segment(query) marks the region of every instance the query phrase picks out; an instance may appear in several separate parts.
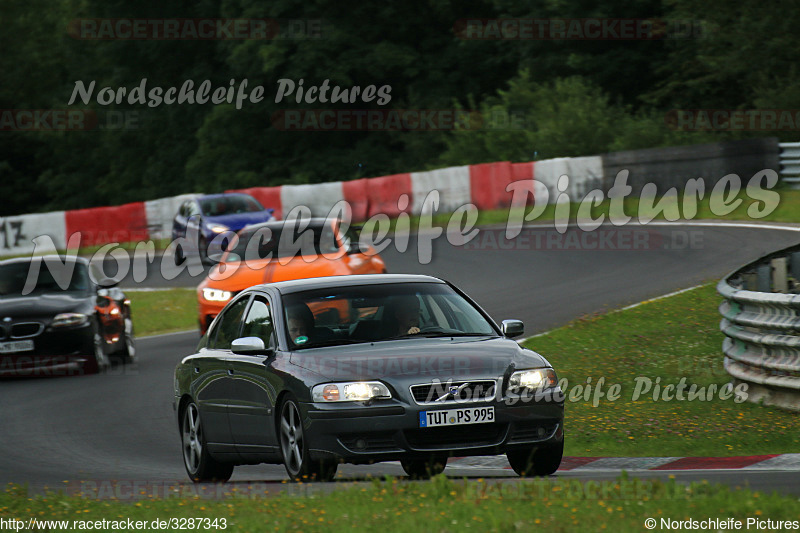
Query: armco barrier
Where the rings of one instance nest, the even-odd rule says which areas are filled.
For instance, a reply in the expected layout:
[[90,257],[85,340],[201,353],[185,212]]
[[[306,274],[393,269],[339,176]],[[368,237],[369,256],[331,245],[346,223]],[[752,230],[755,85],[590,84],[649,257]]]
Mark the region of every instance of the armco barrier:
[[57,250],[66,249],[66,232],[65,211],[36,214],[15,216],[0,217],[0,255],[21,255],[30,253],[34,251],[34,244],[31,240],[37,237],[46,235],[51,238]]
[[780,153],[780,172],[782,181],[788,183],[794,188],[800,188],[800,142],[795,142],[791,143],[779,143]]
[[66,211],[66,238],[68,245],[70,236],[76,233],[81,233],[80,247],[100,245],[117,242],[132,242],[149,239],[148,222],[144,202],[138,202],[112,207],[103,207],[70,211]]
[[748,400],[800,411],[800,246],[795,246],[766,256],[728,275],[719,282],[717,290],[725,298],[719,309],[722,316],[720,327],[726,337],[723,342],[724,366],[735,381],[748,384]]
[[283,215],[283,209],[281,197],[281,186],[274,186],[270,187],[254,187],[245,189],[231,190],[225,192],[239,192],[249,194],[258,200],[262,206],[268,209],[273,209],[273,216],[277,219],[281,219]]

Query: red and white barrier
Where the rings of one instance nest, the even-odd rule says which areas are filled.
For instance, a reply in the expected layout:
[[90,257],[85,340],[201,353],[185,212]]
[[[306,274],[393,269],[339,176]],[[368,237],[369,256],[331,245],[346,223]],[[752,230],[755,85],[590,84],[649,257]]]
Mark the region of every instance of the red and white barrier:
[[66,232],[65,211],[47,213],[0,217],[0,255],[18,255],[32,253],[34,249],[33,239],[40,236],[50,236],[56,249],[50,251],[66,249]]
[[[510,206],[530,204],[534,196],[542,196],[547,188],[549,202],[555,202],[559,193],[557,186],[560,175],[567,174],[570,180],[567,192],[573,201],[579,201],[588,191],[601,186],[603,175],[602,157],[597,156],[562,158],[523,163],[497,162],[339,182],[247,188],[227,191],[247,193],[259,200],[265,208],[272,208],[276,218],[281,219],[295,206],[307,206],[313,216],[326,217],[337,202],[344,200],[348,203],[352,220],[358,223],[381,213],[396,218],[401,212],[420,214],[426,197],[433,189],[439,192],[438,213],[451,212],[466,204],[474,204],[479,210],[498,209]],[[13,217],[0,218],[0,230],[5,226],[5,234],[1,232],[0,255],[24,254],[33,250],[32,238],[39,235],[50,235],[58,249],[65,249],[70,235],[81,232],[80,246],[93,246],[116,242],[126,242],[170,237],[173,219],[181,204],[197,194],[186,194],[178,196],[117,206]]]
[[[367,187],[368,209],[368,219],[380,213],[384,213],[390,217],[396,217],[402,212],[411,212],[412,206],[412,192],[411,175],[408,173],[373,178],[369,178]],[[409,196],[407,205],[401,204],[400,201],[403,195]]]
[[120,243],[125,242],[145,241],[149,239],[148,222],[144,202],[138,202],[112,207],[102,207],[70,211],[66,211],[66,238],[68,245],[71,234],[80,233],[81,237],[79,247],[101,245],[116,242]]
[[173,220],[181,205],[185,201],[199,196],[199,194],[185,194],[178,196],[158,199],[145,202],[145,211],[150,239],[156,239],[171,238],[172,230]]
[[439,192],[438,212],[452,212],[463,205],[471,203],[470,184],[470,166],[459,166],[424,172],[417,172],[411,173],[412,205],[412,213],[421,214],[423,210],[423,204],[428,194],[435,189]]
[[543,184],[549,192],[548,203],[555,203],[560,192],[557,188],[558,179],[563,175],[567,175],[569,179],[569,184],[565,191],[573,201],[578,201],[584,197],[586,193],[593,189],[600,187],[603,176],[602,158],[598,156],[589,156],[574,158],[559,158],[539,161],[535,162],[535,180]]
[[326,217],[330,212],[336,203],[344,200],[344,195],[341,182],[329,182],[325,183],[302,185],[286,185],[281,187],[281,200],[284,218],[294,207],[301,206],[305,206],[309,208],[313,217]]

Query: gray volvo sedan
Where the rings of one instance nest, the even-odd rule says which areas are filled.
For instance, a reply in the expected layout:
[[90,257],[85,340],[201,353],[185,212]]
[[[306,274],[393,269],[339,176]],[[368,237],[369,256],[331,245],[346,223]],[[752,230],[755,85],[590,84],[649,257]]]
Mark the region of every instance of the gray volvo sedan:
[[305,279],[254,286],[238,294],[219,314],[199,343],[197,353],[184,358],[175,369],[174,401],[186,470],[193,481],[227,481],[238,464],[283,463],[291,479],[331,480],[339,463],[360,464],[399,460],[411,478],[441,474],[449,457],[505,454],[518,475],[550,475],[558,469],[564,449],[564,397],[551,364],[543,357],[511,340],[523,334],[523,324],[515,319],[496,324],[474,301],[448,282],[433,277],[412,275],[364,275]]

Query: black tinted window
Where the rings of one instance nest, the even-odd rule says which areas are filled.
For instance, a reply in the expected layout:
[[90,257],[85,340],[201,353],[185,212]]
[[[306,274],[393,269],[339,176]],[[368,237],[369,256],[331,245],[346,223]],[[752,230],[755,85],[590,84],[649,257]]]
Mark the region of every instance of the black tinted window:
[[30,260],[0,265],[0,297],[13,297],[21,295],[30,275],[33,289],[29,294],[36,294],[65,292],[86,293],[92,287],[87,267],[81,263],[69,263],[65,266],[58,261],[42,261],[39,265],[38,273],[32,272]]
[[224,310],[214,330],[210,335],[209,348],[214,349],[226,350],[230,349],[232,342],[239,337],[239,333],[242,323],[243,315],[249,298],[245,297],[233,303],[231,306]]
[[276,258],[328,254],[335,254],[339,248],[332,227],[325,225],[317,225],[300,230],[297,226],[290,224],[273,226],[264,226],[242,231],[231,251],[240,259],[251,260],[262,258]]
[[262,339],[267,346],[274,345],[273,338],[273,324],[270,307],[267,301],[260,297],[254,298],[254,300],[247,314],[241,336],[244,337],[257,337]]
[[200,199],[200,207],[203,213],[208,216],[219,216],[242,213],[263,211],[263,207],[252,197],[241,195],[233,195],[229,196],[225,196]]

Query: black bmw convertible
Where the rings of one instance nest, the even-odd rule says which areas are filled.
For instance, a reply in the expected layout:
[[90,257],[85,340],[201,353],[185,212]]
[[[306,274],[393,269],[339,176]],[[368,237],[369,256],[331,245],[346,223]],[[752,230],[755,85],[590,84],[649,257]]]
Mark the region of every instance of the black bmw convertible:
[[238,464],[283,463],[291,479],[331,480],[341,462],[358,464],[399,460],[410,477],[424,477],[442,472],[449,457],[506,454],[513,469],[520,475],[550,475],[558,469],[564,448],[564,401],[555,371],[545,358],[511,340],[524,332],[519,320],[506,320],[499,326],[478,305],[453,285],[434,277],[405,275],[368,275],[304,279],[250,287],[231,301],[214,321],[194,354],[184,358],[175,369],[174,401],[186,470],[193,481],[227,481]]

